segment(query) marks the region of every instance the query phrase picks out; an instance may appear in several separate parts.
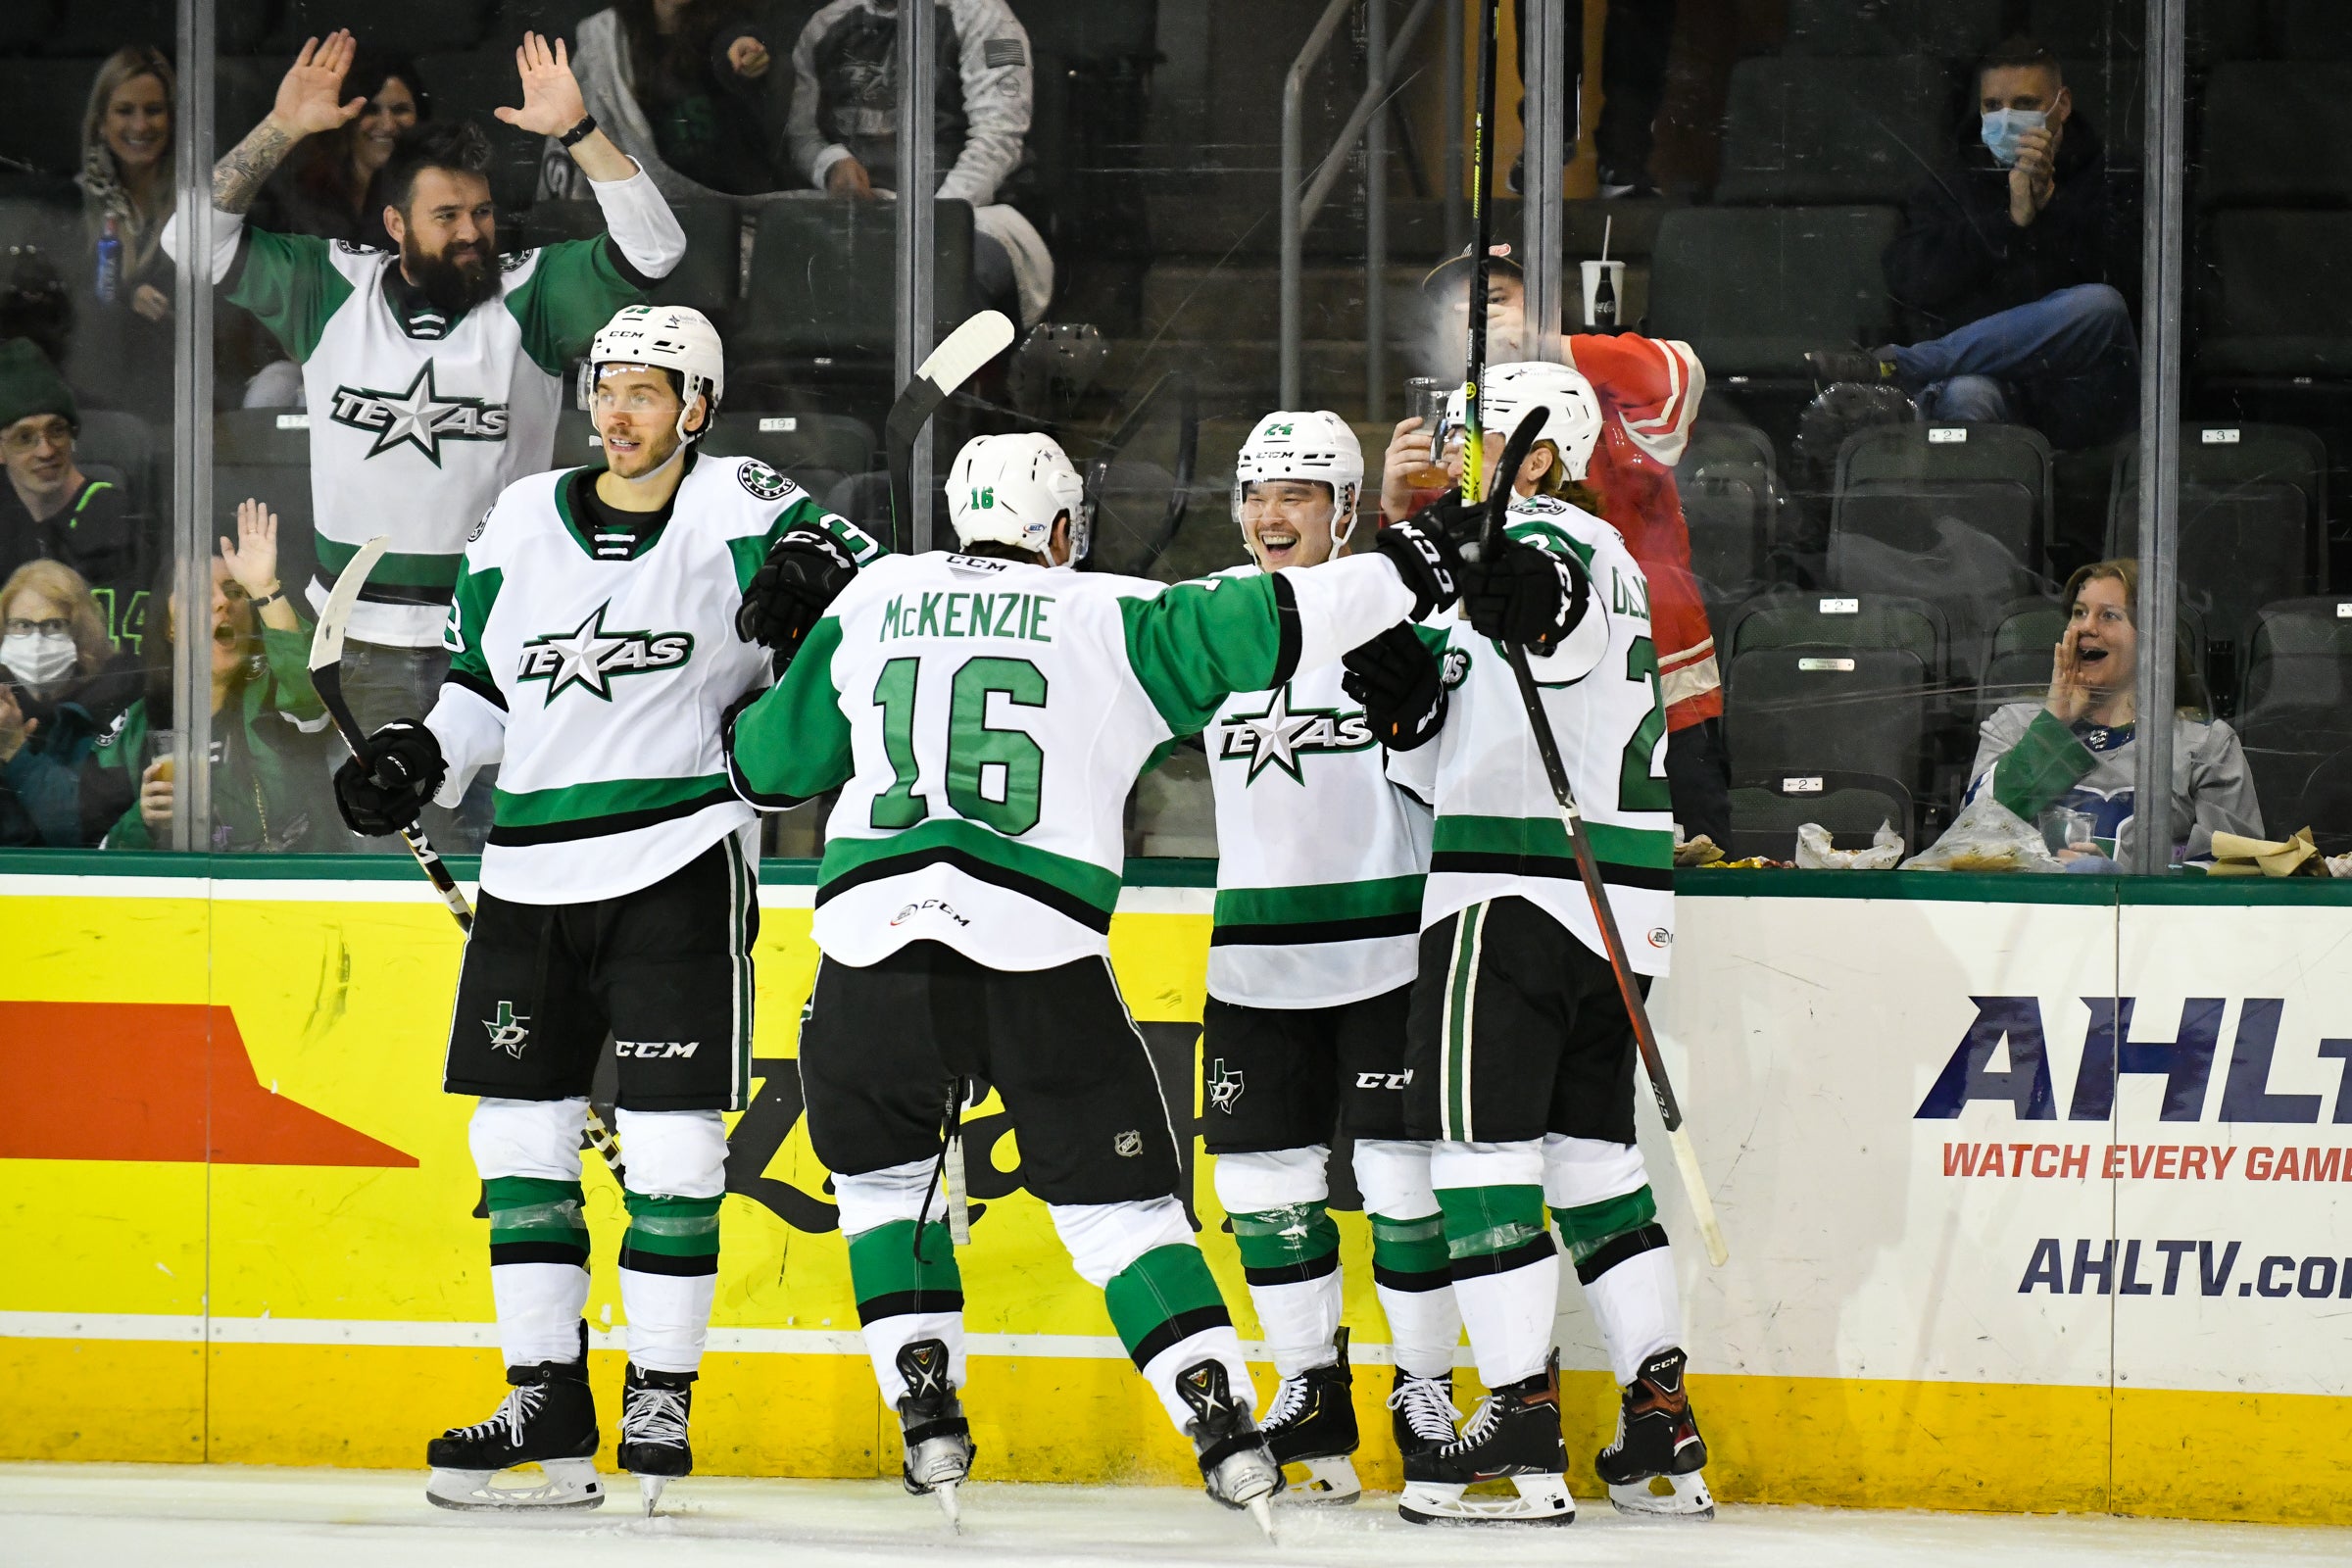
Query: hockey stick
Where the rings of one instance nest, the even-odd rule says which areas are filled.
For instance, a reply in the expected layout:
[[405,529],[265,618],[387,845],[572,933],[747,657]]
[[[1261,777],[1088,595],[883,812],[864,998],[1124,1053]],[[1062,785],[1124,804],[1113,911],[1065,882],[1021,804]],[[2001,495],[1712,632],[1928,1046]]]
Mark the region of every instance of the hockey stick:
[[[1533,737],[1569,837],[1580,879],[1588,896],[1676,1162],[1712,1265],[1722,1268],[1729,1260],[1728,1249],[1662,1056],[1645,1003],[1618,925],[1547,715],[1522,645],[1500,643],[1513,673]],[[1504,542],[1503,519],[1512,496],[1515,477],[1549,415],[1541,406],[1528,412],[1507,441],[1484,522],[1480,547],[1481,559],[1493,560]]]
[[1491,286],[1493,214],[1489,200],[1493,159],[1492,128],[1495,114],[1495,84],[1499,0],[1483,0],[1480,16],[1472,154],[1472,208],[1474,232],[1464,394],[1464,460],[1462,499],[1475,504],[1480,498],[1485,475],[1482,396],[1488,347],[1487,304]]
[[[372,770],[373,762],[363,729],[344,696],[340,662],[349,618],[369,573],[389,547],[389,536],[380,535],[364,544],[339,575],[318,614],[308,662],[310,677],[336,729],[364,769]],[[462,932],[470,935],[474,915],[442,858],[429,842],[420,821],[399,830],[399,837],[443,900]],[[586,1135],[619,1181],[625,1170],[618,1146],[596,1106],[588,1107]]]
[[983,311],[966,319],[925,359],[909,383],[901,391],[886,418],[884,429],[892,516],[892,549],[902,551],[911,549],[914,513],[911,473],[914,445],[925,423],[972,374],[1012,343],[1014,331],[1011,321],[999,311]]

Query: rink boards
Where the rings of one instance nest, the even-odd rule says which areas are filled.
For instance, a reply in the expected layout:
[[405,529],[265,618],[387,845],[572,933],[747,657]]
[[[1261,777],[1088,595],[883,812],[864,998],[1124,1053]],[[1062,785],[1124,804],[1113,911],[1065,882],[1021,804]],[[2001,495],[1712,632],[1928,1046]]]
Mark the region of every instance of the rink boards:
[[[1655,1001],[1682,1097],[1734,1253],[1726,1270],[1678,1246],[1698,1401],[1728,1499],[2351,1522],[2352,1222],[2352,904],[2327,883],[2145,887],[2088,879],[1685,873],[1676,970]],[[0,1385],[12,1392],[0,1457],[413,1465],[429,1434],[485,1413],[499,1393],[482,1229],[460,1102],[436,1091],[460,945],[446,914],[400,862],[214,860],[0,856]],[[753,1107],[734,1121],[714,1343],[695,1403],[698,1464],[717,1474],[895,1476],[897,1425],[873,1393],[824,1175],[809,1152],[789,1056],[813,969],[807,867],[764,874]],[[1133,1377],[1097,1295],[1071,1274],[1041,1205],[1018,1189],[1019,1144],[992,1102],[970,1126],[981,1216],[963,1265],[973,1355],[969,1397],[985,1477],[1191,1483],[1191,1457]],[[1140,865],[1112,931],[1116,970],[1183,1119],[1194,1107],[1210,868]],[[1397,1483],[1381,1402],[1390,1381],[1360,1215],[1341,1215],[1370,1485]],[[1560,1311],[1569,1446],[1585,1476],[1614,1413],[1605,1363],[1571,1279]],[[619,1385],[616,1186],[590,1160],[597,1381],[610,1437]],[[1245,1339],[1256,1330],[1201,1160],[1191,1197]],[[1685,1241],[1689,1214],[1662,1147],[1651,1152],[1663,1219]]]

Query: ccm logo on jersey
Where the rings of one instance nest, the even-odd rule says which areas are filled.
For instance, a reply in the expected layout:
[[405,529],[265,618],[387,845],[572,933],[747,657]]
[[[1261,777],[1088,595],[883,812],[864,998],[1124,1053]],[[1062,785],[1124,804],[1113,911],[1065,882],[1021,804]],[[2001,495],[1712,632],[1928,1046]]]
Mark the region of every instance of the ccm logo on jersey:
[[624,1058],[632,1057],[640,1059],[668,1058],[692,1058],[698,1048],[699,1042],[664,1042],[655,1041],[633,1042],[616,1040],[616,1056]]
[[546,634],[529,639],[523,647],[516,674],[517,681],[548,681],[545,703],[549,705],[574,685],[607,702],[612,699],[611,681],[618,676],[661,671],[685,665],[691,658],[695,639],[688,632],[607,631],[603,623],[610,607],[607,601],[571,631]]
[[932,898],[904,906],[889,923],[894,927],[902,925],[919,914],[930,913],[943,914],[959,926],[968,926],[971,922],[944,900]]
[[1354,1086],[1360,1090],[1403,1091],[1411,1082],[1413,1073],[1409,1069],[1399,1073],[1386,1073],[1374,1071],[1359,1072]]

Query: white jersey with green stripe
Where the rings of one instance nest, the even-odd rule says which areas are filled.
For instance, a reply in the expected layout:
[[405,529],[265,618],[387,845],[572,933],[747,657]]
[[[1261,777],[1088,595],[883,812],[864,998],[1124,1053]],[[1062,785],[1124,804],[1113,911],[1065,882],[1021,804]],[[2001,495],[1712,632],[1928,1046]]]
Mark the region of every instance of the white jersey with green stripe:
[[683,255],[683,233],[648,175],[593,184],[610,232],[503,256],[496,296],[453,318],[404,279],[397,256],[350,243],[248,228],[234,215],[215,214],[216,276],[229,301],[255,314],[302,367],[318,572],[309,594],[317,607],[360,546],[381,533],[392,541],[353,612],[348,634],[361,642],[426,648],[437,643],[467,534],[503,488],[551,463],[564,371],[616,311],[645,299],[645,290]]
[[439,799],[454,806],[479,766],[499,763],[494,818],[481,860],[480,886],[504,900],[562,905],[613,897],[656,883],[754,817],[728,785],[720,736],[725,710],[770,680],[769,654],[738,637],[734,623],[744,588],[775,538],[798,524],[824,527],[865,562],[880,555],[879,545],[771,468],[750,458],[694,458],[663,522],[629,534],[606,532],[574,502],[573,475],[590,484],[597,469],[543,472],[506,488],[466,548],[443,638],[453,661],[439,700],[428,719],[450,766]]
[[[1411,984],[1417,969],[1419,917],[1431,839],[1430,809],[1388,778],[1385,752],[1374,738],[1361,707],[1344,691],[1341,663],[1300,672],[1279,688],[1229,697],[1202,737],[1215,798],[1218,870],[1207,976],[1208,995],[1237,1005],[1290,1009],[1343,1005]],[[1247,578],[1259,570],[1251,564],[1221,575]]]
[[1174,738],[1202,731],[1232,692],[1277,689],[1408,615],[1412,598],[1388,561],[1371,555],[1311,569],[1174,584],[938,552],[880,560],[846,588],[777,685],[737,720],[731,763],[738,792],[772,810],[843,785],[828,824],[812,936],[831,960],[870,965],[913,940],[937,940],[998,970],[1035,970],[1103,954],[1124,869],[1124,806],[1138,776]]
[[[1591,572],[1590,610],[1560,649],[1530,663],[1635,969],[1655,976],[1667,972],[1673,940],[1672,815],[1665,768],[1665,718],[1644,576],[1613,525],[1560,499],[1537,496],[1513,502],[1507,527],[1512,538],[1554,553],[1573,553]],[[1544,908],[1594,953],[1606,955],[1510,666],[1499,646],[1456,619],[1447,622],[1446,677],[1452,688],[1445,726],[1437,743],[1394,759],[1391,774],[1434,802],[1436,817],[1422,922],[1424,928],[1478,902],[1516,895]]]

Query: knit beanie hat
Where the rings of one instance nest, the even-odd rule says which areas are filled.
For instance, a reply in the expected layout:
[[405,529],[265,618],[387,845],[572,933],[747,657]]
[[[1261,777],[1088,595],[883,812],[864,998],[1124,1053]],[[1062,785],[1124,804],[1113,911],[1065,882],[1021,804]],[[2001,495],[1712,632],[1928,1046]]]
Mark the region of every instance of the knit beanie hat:
[[28,339],[17,338],[0,341],[0,429],[36,415],[59,415],[78,429],[78,410],[67,383],[40,349]]

